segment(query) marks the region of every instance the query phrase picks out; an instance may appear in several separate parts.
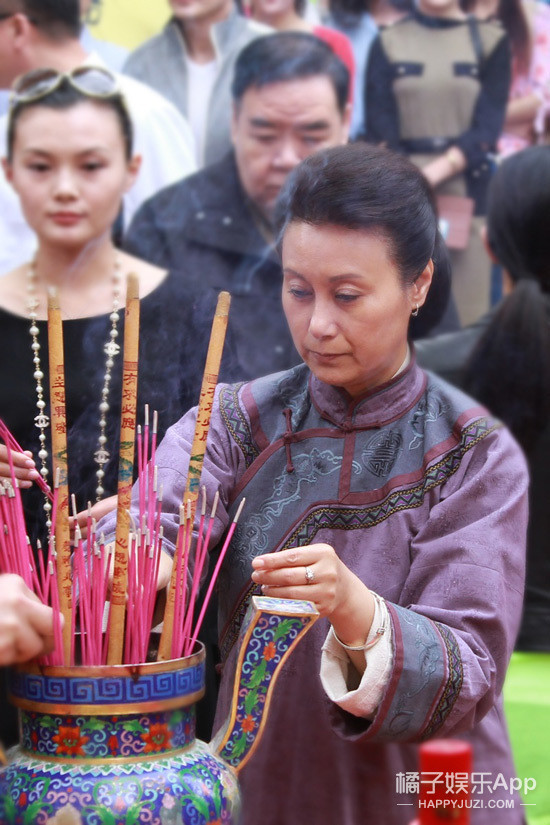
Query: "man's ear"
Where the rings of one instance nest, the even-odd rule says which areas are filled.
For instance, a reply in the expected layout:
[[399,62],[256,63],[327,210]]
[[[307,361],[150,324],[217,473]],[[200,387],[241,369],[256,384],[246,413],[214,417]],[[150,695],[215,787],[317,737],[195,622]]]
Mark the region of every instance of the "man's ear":
[[12,15],[6,22],[8,25],[8,33],[15,44],[19,47],[23,44],[27,43],[29,39],[33,35],[35,30],[33,25],[25,13],[19,13],[19,12]]
[[342,114],[342,146],[348,143],[350,134],[352,113],[352,105],[349,101],[346,105]]
[[5,78],[10,85],[17,77],[33,68],[33,64],[30,59],[36,50],[35,46],[36,40],[36,29],[24,13],[16,13],[2,22],[3,28],[2,46],[3,52],[3,64],[7,77]]

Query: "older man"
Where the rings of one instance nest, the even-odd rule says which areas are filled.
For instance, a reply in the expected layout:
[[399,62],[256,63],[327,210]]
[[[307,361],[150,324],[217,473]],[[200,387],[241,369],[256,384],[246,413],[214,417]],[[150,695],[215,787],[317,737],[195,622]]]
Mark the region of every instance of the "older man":
[[308,34],[288,32],[270,35],[253,41],[241,53],[236,64],[232,87],[233,103],[232,137],[234,149],[219,162],[157,194],[141,207],[129,230],[126,245],[131,252],[167,268],[179,270],[192,288],[230,291],[233,297],[229,328],[233,359],[225,365],[222,378],[240,380],[287,368],[298,361],[284,318],[280,298],[282,279],[280,265],[273,243],[272,217],[275,201],[289,173],[303,158],[322,148],[347,142],[351,109],[348,104],[348,71],[327,45]]

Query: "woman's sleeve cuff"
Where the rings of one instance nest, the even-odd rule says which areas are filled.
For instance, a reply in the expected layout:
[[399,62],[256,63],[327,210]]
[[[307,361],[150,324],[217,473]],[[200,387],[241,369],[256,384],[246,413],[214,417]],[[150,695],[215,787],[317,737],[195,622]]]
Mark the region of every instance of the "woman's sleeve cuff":
[[356,670],[342,645],[338,641],[331,626],[324,644],[322,652],[320,676],[325,692],[329,698],[344,710],[356,716],[367,718],[373,717],[380,703],[391,674],[393,663],[393,652],[391,623],[385,602],[379,598],[375,598],[375,611],[370,631],[366,641],[366,645],[375,640],[378,630],[382,625],[387,630],[377,643],[364,652],[366,667],[362,677]]

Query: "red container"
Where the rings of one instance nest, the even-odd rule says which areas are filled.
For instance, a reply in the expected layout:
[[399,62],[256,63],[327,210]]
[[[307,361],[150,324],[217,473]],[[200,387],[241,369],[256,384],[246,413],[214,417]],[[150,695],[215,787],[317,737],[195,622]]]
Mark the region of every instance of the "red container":
[[419,747],[420,763],[418,809],[417,825],[439,825],[443,822],[450,822],[454,825],[470,825],[472,753],[471,744],[460,740],[446,739],[428,741]]

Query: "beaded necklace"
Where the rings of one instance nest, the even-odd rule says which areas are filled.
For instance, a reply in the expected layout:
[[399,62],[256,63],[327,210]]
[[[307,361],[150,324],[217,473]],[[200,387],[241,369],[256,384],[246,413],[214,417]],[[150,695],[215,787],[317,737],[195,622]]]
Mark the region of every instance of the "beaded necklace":
[[[106,448],[106,418],[109,408],[109,395],[112,369],[114,365],[114,358],[120,353],[120,347],[116,340],[118,336],[119,309],[120,305],[121,266],[120,257],[116,255],[112,279],[113,297],[112,310],[110,314],[111,330],[102,351],[106,354],[104,379],[99,406],[99,434],[94,459],[98,467],[96,474],[97,481],[96,494],[96,501],[100,501],[104,493],[103,480],[105,475],[104,467],[111,455]],[[46,403],[43,398],[44,392],[42,381],[45,376],[41,368],[39,333],[37,322],[37,310],[39,302],[36,292],[36,263],[33,259],[27,270],[27,305],[28,315],[31,325],[29,330],[32,340],[31,346],[34,366],[34,378],[36,382],[36,405],[38,412],[34,419],[35,425],[39,430],[40,448],[38,454],[41,463],[40,474],[46,482],[49,472],[47,461],[48,453],[46,446],[46,431],[50,424],[49,416],[45,413]],[[51,530],[51,505],[46,496],[44,506],[48,530]]]

